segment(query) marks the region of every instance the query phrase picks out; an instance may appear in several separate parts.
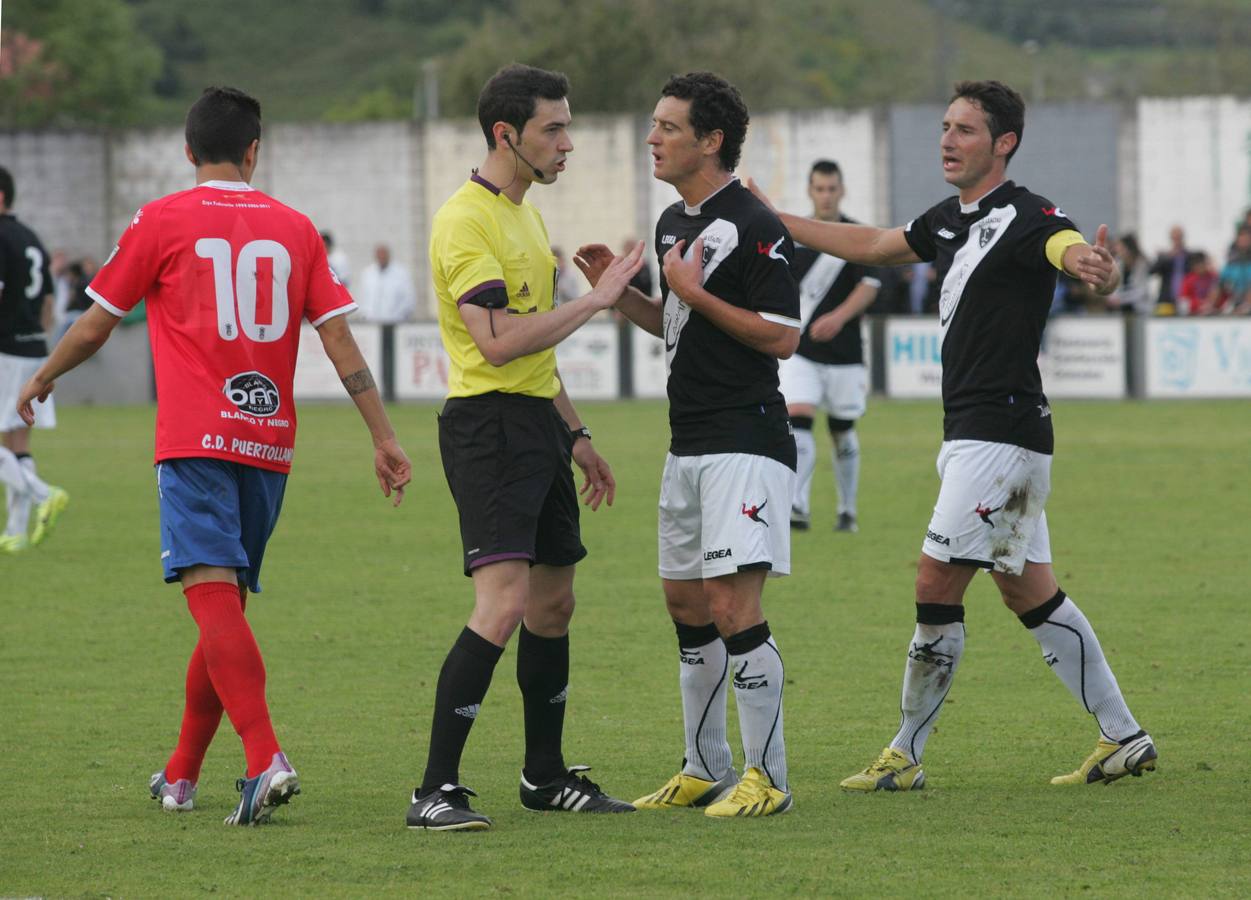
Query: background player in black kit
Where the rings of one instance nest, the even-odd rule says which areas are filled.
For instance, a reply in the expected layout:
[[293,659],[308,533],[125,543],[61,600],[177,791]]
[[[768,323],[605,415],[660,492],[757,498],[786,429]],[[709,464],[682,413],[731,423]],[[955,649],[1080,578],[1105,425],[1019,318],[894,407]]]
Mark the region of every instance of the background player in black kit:
[[944,179],[959,191],[903,227],[890,230],[781,216],[798,241],[828,253],[874,265],[933,261],[942,287],[939,312],[942,335],[944,441],[937,461],[942,486],[922,549],[916,582],[917,626],[907,655],[899,731],[873,765],[841,782],[846,790],[908,790],[923,787],[922,753],[961,658],[964,642],[963,594],[979,566],[990,570],[1004,601],[1039,643],[1047,663],[1099,724],[1097,748],[1075,772],[1050,779],[1053,784],[1101,783],[1155,769],[1156,747],[1130,713],[1089,621],[1057,585],[1052,566],[1044,505],[1049,493],[1053,440],[1051,414],[1036,363],[1042,335],[1060,269],[1106,295],[1117,289],[1120,275],[1106,246],[1107,225],[1100,226],[1092,248],[1058,206],[1005,179],[1005,170],[1023,135],[1025,105],[1018,93],[996,81],[959,83],[942,122],[940,149]]
[[[812,430],[818,409],[824,409],[833,446],[833,463],[839,498],[836,531],[857,532],[857,496],[860,455],[855,423],[865,413],[868,385],[861,334],[861,315],[876,299],[880,281],[871,269],[797,244],[793,269],[800,286],[802,334],[796,354],[780,364],[779,377],[795,436],[797,451],[797,478],[791,513],[791,528],[807,530],[810,524],[810,491],[816,460],[816,446]],[[845,190],[841,168],[831,160],[817,160],[809,170],[808,193],[813,205],[813,219],[831,222],[854,222],[839,210]]]
[[[794,246],[779,220],[733,176],[748,124],[748,112],[736,88],[709,72],[670,78],[656,107],[648,139],[656,177],[673,185],[683,199],[664,211],[656,227],[656,252],[663,262],[660,303],[630,288],[616,307],[641,328],[665,339],[672,439],[662,479],[659,508],[659,567],[668,609],[677,629],[686,742],[684,768],[659,790],[635,802],[637,809],[683,806],[705,807],[710,816],[766,816],[790,809],[782,726],[783,663],[760,606],[765,576],[790,573],[788,513],[794,482],[795,448],[778,382],[777,360],[792,355],[799,340],[799,295],[791,270]],[[726,670],[732,670],[745,756],[745,774],[738,782],[726,733]],[[579,265],[593,285],[612,257],[606,246],[596,245],[579,249]]]
[[[68,492],[45,483],[39,478],[30,449],[30,429],[16,412],[21,388],[48,355],[47,332],[51,322],[53,287],[48,254],[34,232],[11,213],[16,197],[15,182],[9,170],[0,167],[0,434],[4,439],[0,451],[0,482],[5,486],[7,497],[7,520],[0,538],[0,553],[15,553],[42,542],[48,536],[68,502]],[[34,407],[36,428],[55,427],[54,401],[50,398]],[[36,509],[34,527],[28,531],[32,506]]]

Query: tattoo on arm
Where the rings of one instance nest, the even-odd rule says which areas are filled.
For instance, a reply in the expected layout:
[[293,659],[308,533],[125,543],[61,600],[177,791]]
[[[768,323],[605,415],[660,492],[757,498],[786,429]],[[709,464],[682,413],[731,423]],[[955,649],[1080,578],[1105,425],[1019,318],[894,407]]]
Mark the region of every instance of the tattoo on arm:
[[369,369],[365,368],[344,377],[341,380],[349,395],[355,396],[376,387],[375,382]]

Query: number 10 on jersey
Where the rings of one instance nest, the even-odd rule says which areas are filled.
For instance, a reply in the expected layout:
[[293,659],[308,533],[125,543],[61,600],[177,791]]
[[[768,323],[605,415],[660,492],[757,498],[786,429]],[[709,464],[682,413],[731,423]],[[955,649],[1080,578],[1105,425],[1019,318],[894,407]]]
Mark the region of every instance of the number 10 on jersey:
[[[251,340],[260,343],[278,341],[287,330],[289,318],[288,286],[291,270],[290,254],[282,244],[271,240],[253,240],[241,247],[233,273],[231,269],[232,250],[229,242],[221,238],[201,238],[194,244],[197,257],[212,260],[218,333],[223,340],[234,341],[240,331]],[[270,323],[257,323],[258,277],[258,262],[261,258],[272,261],[272,314]]]

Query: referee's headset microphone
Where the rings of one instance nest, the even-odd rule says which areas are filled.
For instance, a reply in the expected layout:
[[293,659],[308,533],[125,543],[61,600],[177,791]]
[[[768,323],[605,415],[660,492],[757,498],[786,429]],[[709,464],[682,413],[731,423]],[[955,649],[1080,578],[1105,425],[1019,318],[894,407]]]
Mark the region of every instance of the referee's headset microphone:
[[526,164],[533,172],[536,178],[542,181],[545,179],[544,173],[523,156],[519,152],[514,146],[508,133],[504,132],[503,138],[518,160]]

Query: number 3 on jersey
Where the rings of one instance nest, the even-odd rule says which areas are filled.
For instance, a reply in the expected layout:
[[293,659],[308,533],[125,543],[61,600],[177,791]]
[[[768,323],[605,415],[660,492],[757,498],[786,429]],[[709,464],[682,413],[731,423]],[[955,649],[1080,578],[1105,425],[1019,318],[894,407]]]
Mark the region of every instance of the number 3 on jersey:
[[[260,343],[278,341],[287,330],[289,319],[288,286],[291,270],[290,254],[282,244],[271,240],[253,240],[242,246],[232,273],[230,242],[221,238],[201,238],[194,244],[197,257],[212,260],[218,333],[223,340],[234,341],[241,330],[250,340]],[[257,311],[259,271],[258,262],[263,259],[272,261],[272,297],[270,323],[257,323]]]

